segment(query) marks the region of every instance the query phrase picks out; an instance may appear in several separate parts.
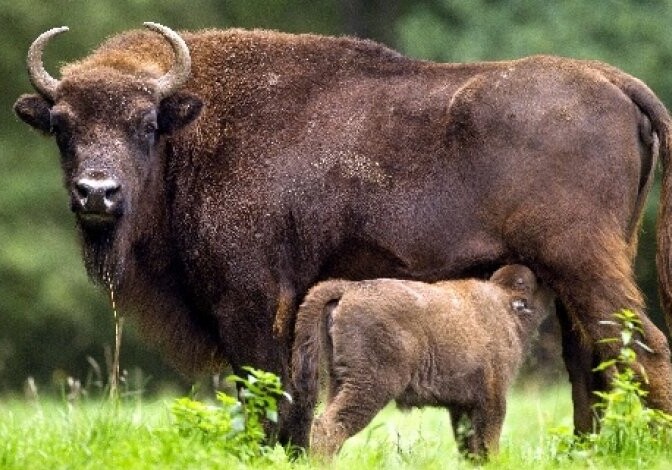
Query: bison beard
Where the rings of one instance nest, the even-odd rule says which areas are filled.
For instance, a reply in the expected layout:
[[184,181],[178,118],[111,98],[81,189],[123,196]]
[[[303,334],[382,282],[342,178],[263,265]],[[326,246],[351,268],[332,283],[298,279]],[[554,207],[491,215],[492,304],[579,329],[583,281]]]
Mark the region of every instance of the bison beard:
[[[178,34],[158,25],[149,25],[155,31],[132,31],[110,38],[89,56],[63,67],[60,81],[48,75],[41,64],[42,48],[60,29],[49,31],[35,41],[29,52],[29,74],[38,95],[22,95],[13,107],[20,118],[38,130],[55,136],[74,210],[107,220],[117,216],[114,237],[91,231],[92,224],[84,223],[82,232],[87,270],[99,282],[112,273],[121,312],[133,313],[147,339],[165,351],[168,359],[186,373],[218,371],[228,359],[236,370],[245,364],[276,372],[288,383],[293,326],[298,305],[310,286],[331,276],[352,279],[394,277],[427,281],[490,273],[503,264],[524,263],[559,296],[557,312],[563,326],[563,352],[572,385],[576,429],[592,430],[592,391],[604,386],[604,376],[590,372],[594,363],[617,354],[615,346],[596,342],[616,333],[599,322],[623,307],[641,312],[645,341],[655,352],[637,351],[649,379],[649,404],[672,412],[672,377],[667,340],[642,312],[644,304],[632,272],[638,225],[660,148],[664,168],[657,260],[664,307],[669,316],[672,293],[669,264],[672,235],[669,116],[663,105],[642,82],[604,63],[540,56],[503,63],[437,64],[409,59],[371,41],[258,31],[230,30]],[[295,396],[294,405],[280,410],[281,438],[304,445],[312,411],[311,397]]]
[[123,255],[119,255],[124,252],[114,248],[118,242],[115,228],[104,230],[97,230],[93,231],[81,230],[82,241],[83,257],[86,269],[89,276],[94,282],[104,282],[107,289],[110,285],[115,288],[117,282],[123,275]]

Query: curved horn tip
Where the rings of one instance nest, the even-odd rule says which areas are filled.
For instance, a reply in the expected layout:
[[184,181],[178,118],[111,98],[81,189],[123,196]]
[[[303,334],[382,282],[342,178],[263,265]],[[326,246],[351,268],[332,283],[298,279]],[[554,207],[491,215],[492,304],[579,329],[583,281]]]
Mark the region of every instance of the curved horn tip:
[[163,76],[155,80],[157,89],[156,93],[160,100],[173,93],[187,81],[191,72],[191,61],[189,49],[183,38],[178,33],[167,27],[157,23],[151,22],[144,22],[144,26],[162,35],[169,43],[175,55],[175,62],[169,71]]
[[37,39],[33,43],[33,45],[40,43],[52,37],[65,32],[69,31],[69,27],[65,26],[58,27],[52,28],[46,31],[39,35]]
[[29,78],[34,87],[40,94],[52,101],[55,92],[60,82],[55,79],[46,71],[42,62],[42,57],[43,49],[52,37],[69,30],[68,26],[63,26],[50,29],[37,37],[33,42],[29,48],[27,56],[27,63]]
[[63,26],[59,27],[55,27],[48,30],[41,34],[40,36],[47,36],[45,35],[51,36],[65,32],[69,31],[69,27],[67,26]]
[[155,22],[144,22],[143,25],[149,29],[160,32],[163,32],[167,30],[172,31],[170,28]]

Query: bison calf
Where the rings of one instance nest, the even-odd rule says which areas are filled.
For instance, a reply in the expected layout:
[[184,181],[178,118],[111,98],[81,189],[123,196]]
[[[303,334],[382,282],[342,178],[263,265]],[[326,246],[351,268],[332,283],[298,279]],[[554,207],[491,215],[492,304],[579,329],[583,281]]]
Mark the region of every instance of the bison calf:
[[314,421],[311,433],[312,452],[322,455],[331,455],[338,451],[345,440],[365,427],[391,399],[404,407],[428,405],[443,406],[449,408],[454,434],[461,452],[481,456],[496,451],[505,413],[505,394],[521,364],[529,339],[553,305],[553,295],[548,289],[539,285],[532,271],[522,265],[508,265],[495,272],[488,282],[476,280],[444,281],[435,284],[389,279],[356,282],[337,280],[322,282],[310,290],[299,310],[293,359],[293,381],[297,391],[313,397],[317,395],[317,371],[321,355],[326,363],[329,376],[328,404],[324,413]]

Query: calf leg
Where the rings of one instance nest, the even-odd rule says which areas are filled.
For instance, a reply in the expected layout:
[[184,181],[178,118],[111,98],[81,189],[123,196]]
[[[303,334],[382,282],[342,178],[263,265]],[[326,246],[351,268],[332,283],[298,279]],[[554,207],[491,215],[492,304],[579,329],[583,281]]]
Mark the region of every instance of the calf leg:
[[468,455],[470,451],[469,448],[469,439],[473,436],[474,432],[469,411],[465,408],[457,406],[450,406],[450,416],[452,428],[457,447],[459,452],[464,455]]
[[311,452],[319,456],[332,456],[340,449],[345,440],[363,429],[390,400],[387,395],[382,397],[369,390],[350,387],[347,384],[340,388],[328,405],[324,413],[314,421],[311,432],[310,446]]
[[330,457],[337,453],[347,438],[351,436],[343,423],[336,420],[331,414],[327,415],[326,413],[315,419],[312,426],[310,441],[310,453],[319,457]]
[[488,393],[492,396],[483,402],[468,408],[454,405],[450,407],[451,424],[459,452],[463,455],[476,459],[485,458],[490,454],[497,452],[506,410],[506,403],[504,393],[493,394],[483,389],[484,393]]
[[491,454],[497,453],[499,448],[499,441],[505,416],[506,404],[503,392],[500,396],[491,397],[483,407],[479,406],[473,409],[471,415],[471,419],[473,427],[473,435],[470,440],[468,445],[470,454],[480,458],[485,458]]

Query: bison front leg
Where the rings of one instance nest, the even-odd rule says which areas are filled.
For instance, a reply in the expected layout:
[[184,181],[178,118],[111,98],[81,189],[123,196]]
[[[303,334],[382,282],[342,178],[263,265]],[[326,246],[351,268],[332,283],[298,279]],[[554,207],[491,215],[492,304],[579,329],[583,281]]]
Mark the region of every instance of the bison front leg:
[[[256,299],[255,304],[249,303],[249,311],[241,312],[240,305],[234,302],[235,297],[223,299],[217,309],[220,336],[226,347],[226,354],[236,374],[245,374],[242,366],[250,366],[277,374],[280,378],[282,385],[292,398],[291,402],[282,398],[278,403],[279,425],[266,429],[276,435],[280,443],[303,447],[307,445],[316,397],[305,397],[294,393],[290,386],[291,382],[290,373],[291,343],[292,335],[279,337],[274,330],[274,325],[277,303],[275,298],[267,299],[247,293],[244,297]],[[262,316],[259,312],[266,312]]]
[[283,385],[292,398],[291,402],[284,400],[279,405],[279,430],[278,439],[281,444],[295,446],[304,448],[308,445],[310,428],[318,396],[309,396],[297,393],[292,386],[290,363],[291,363],[291,350],[293,335],[288,334],[276,338],[279,343],[278,351],[280,366],[279,376]]
[[[277,441],[284,445],[288,445],[305,448],[308,444],[309,432],[313,416],[316,401],[315,397],[308,397],[295,393],[290,384],[289,370],[285,367],[275,367],[272,361],[253,362],[251,358],[240,363],[246,365],[255,364],[254,367],[275,373],[280,377],[283,388],[290,394],[291,401],[279,397],[278,406],[278,424],[267,423],[266,430],[268,437],[277,436]],[[232,364],[235,372],[242,377],[247,373],[236,364]]]
[[[307,397],[294,393],[293,389],[289,387],[288,392],[292,398],[292,403],[286,401],[279,407],[280,425],[279,442],[284,445],[288,444],[300,447],[307,447],[309,440],[309,432],[314,411],[316,401],[314,397]],[[285,384],[291,383],[289,377],[285,377],[282,383]]]
[[317,396],[308,396],[298,393],[292,388],[291,371],[291,358],[294,335],[294,325],[298,308],[298,302],[296,291],[289,282],[281,282],[277,296],[277,302],[274,313],[273,335],[279,343],[279,355],[281,359],[281,379],[283,384],[292,398],[292,403],[284,402],[279,409],[281,424],[279,440],[282,444],[289,444],[300,447],[307,447],[309,438],[309,432],[314,413]]

